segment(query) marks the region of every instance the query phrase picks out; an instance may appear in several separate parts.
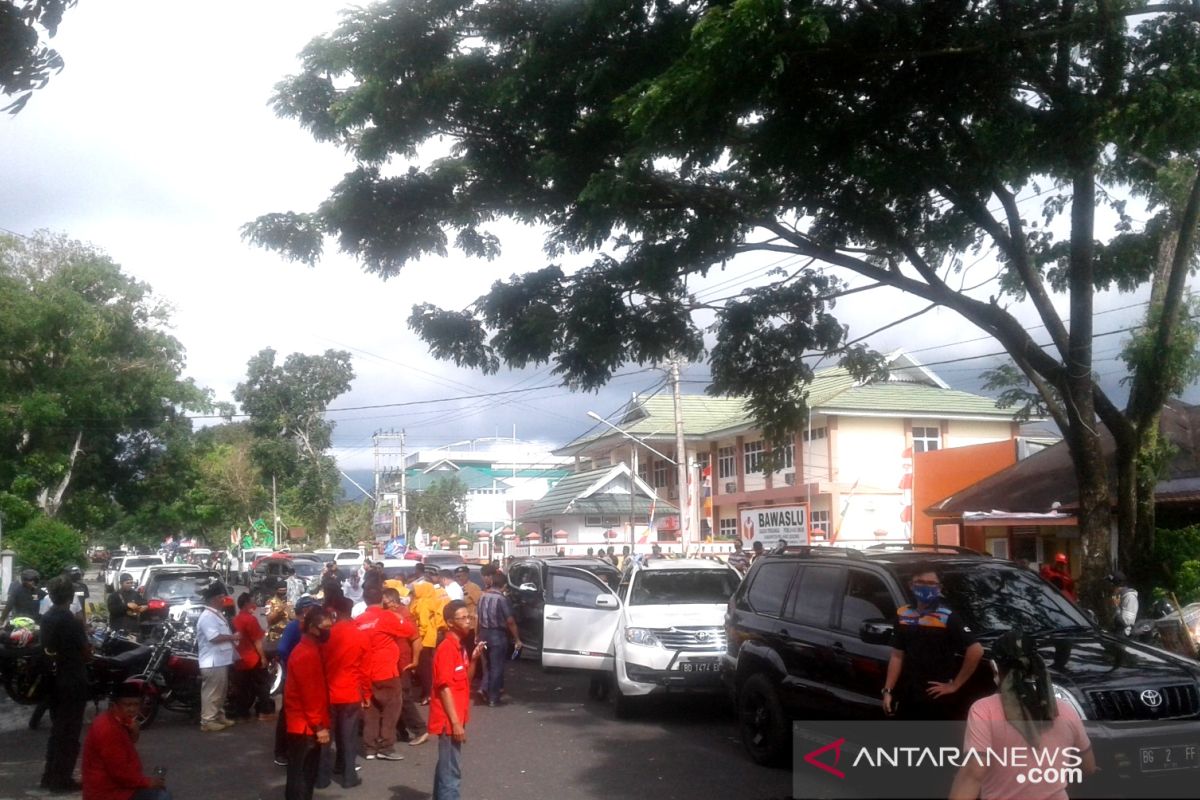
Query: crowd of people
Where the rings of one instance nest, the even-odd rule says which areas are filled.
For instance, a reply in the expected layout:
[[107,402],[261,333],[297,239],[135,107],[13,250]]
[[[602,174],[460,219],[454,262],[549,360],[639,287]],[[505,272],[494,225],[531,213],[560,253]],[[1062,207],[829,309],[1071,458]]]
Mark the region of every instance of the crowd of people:
[[[438,761],[433,780],[435,798],[450,800],[459,796],[461,757],[472,689],[489,707],[504,703],[503,674],[508,654],[521,643],[505,592],[506,578],[495,563],[483,568],[485,588],[472,584],[465,564],[447,573],[430,564],[410,582],[387,578],[379,565],[368,565],[343,579],[334,564],[322,575],[319,590],[288,603],[286,585],[278,585],[268,604],[265,631],[258,621],[254,602],[247,593],[238,598],[239,613],[230,625],[221,613],[227,589],[215,583],[203,594],[206,607],[196,625],[202,683],[201,732],[220,732],[236,724],[238,717],[276,720],[274,763],[287,768],[286,799],[306,799],[335,781],[347,789],[361,784],[359,757],[366,761],[402,761],[397,745],[402,740],[415,747],[437,737]],[[283,702],[276,715],[264,670],[269,646],[284,667]]]

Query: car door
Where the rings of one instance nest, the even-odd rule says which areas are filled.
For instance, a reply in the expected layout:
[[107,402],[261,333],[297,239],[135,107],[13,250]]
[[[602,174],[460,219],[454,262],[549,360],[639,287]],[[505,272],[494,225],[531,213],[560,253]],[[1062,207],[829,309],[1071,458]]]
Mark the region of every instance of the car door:
[[547,584],[544,594],[542,660],[543,666],[611,672],[614,662],[614,636],[619,622],[621,605],[617,596],[605,582],[587,570],[575,567],[553,566],[547,570]]
[[537,564],[528,564],[513,565],[509,577],[509,592],[514,616],[522,642],[540,651],[542,647],[543,630],[543,581]]
[[[894,626],[900,599],[881,575],[867,570],[850,568],[834,626],[834,650],[837,667],[833,674],[837,702],[844,708],[846,718],[873,719],[882,717],[881,693],[892,649],[889,643],[878,639],[884,628],[883,623]],[[868,625],[867,638],[875,641],[864,641],[864,624]]]
[[838,565],[808,563],[793,583],[790,595],[784,609],[780,630],[781,654],[787,671],[781,690],[788,707],[802,708],[819,715],[836,714],[838,707],[832,688],[837,667],[830,629],[834,607],[840,599],[846,570]]

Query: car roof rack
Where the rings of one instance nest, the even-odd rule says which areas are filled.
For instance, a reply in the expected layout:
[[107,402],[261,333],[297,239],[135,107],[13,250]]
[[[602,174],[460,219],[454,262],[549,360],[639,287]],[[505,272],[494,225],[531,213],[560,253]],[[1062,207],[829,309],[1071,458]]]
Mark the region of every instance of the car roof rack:
[[924,543],[888,543],[884,542],[869,546],[866,550],[874,552],[885,551],[916,552],[922,551],[947,552],[980,556],[990,556],[990,554],[981,552],[967,547],[956,545]]
[[820,556],[836,556],[857,559],[864,559],[863,552],[856,548],[825,545],[796,545],[783,547],[777,546],[766,554],[772,555],[789,554],[807,556],[811,555]]

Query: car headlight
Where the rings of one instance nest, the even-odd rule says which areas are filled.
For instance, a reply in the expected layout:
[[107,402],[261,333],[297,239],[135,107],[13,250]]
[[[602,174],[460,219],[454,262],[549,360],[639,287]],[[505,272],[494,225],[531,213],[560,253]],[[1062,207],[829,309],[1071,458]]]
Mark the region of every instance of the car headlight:
[[661,643],[653,631],[649,629],[641,628],[627,628],[625,632],[625,638],[628,643],[651,647],[661,646]]
[[1052,692],[1055,699],[1059,702],[1066,703],[1074,709],[1082,721],[1088,719],[1081,705],[1072,694],[1072,693],[1060,686],[1052,683]]

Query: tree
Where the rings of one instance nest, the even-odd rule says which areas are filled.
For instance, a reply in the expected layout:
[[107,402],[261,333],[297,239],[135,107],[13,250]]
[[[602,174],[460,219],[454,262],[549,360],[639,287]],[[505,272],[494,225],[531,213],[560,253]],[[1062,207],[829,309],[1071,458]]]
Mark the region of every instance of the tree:
[[186,410],[207,408],[207,395],[182,376],[183,348],[167,331],[170,308],[155,300],[149,287],[125,275],[107,256],[90,246],[42,233],[30,239],[0,238],[0,412],[0,506],[17,517],[15,525],[40,513],[88,531],[109,526],[135,502],[138,486],[162,460],[169,440],[179,441],[191,431]]
[[354,377],[350,354],[344,351],[327,350],[323,355],[290,354],[282,364],[276,364],[276,351],[267,347],[248,362],[246,381],[236,387],[233,395],[249,418],[250,431],[254,434],[253,455],[264,476],[273,475],[283,486],[283,505],[305,521],[317,535],[324,536],[340,489],[336,464],[328,454],[334,424],[323,417],[329,403],[348,390]]
[[[705,308],[716,315],[712,392],[744,394],[771,439],[781,441],[804,420],[813,356],[838,358],[860,377],[879,372],[881,362],[833,316],[834,301],[850,292],[889,287],[955,312],[996,339],[1063,433],[1078,475],[1086,600],[1103,609],[1099,577],[1111,568],[1109,528],[1112,501],[1097,418],[1118,442],[1120,558],[1128,564],[1154,528],[1135,518],[1147,485],[1136,477],[1163,402],[1179,380],[1167,355],[1188,337],[1184,312],[1200,205],[1200,42],[1196,4],[1095,0],[1048,2],[845,3],[840,0],[736,0],[729,2],[554,3],[408,0],[352,11],[334,34],[313,40],[302,55],[303,71],[278,85],[275,106],[321,139],[345,147],[359,162],[315,212],[267,214],[244,228],[249,239],[311,264],[329,236],[385,278],[413,259],[454,246],[470,256],[496,258],[501,245],[487,225],[500,217],[545,226],[548,256],[595,251],[593,263],[570,272],[555,263],[501,282],[466,311],[417,306],[409,320],[438,357],[485,370],[552,361],[566,384],[586,388],[601,385],[623,363],[700,357],[705,345],[693,312]],[[1128,405],[1101,390],[1093,369],[1094,303],[1098,291],[1130,291],[1151,282],[1156,286],[1142,357],[1133,360]],[[772,284],[715,304],[691,297],[687,280],[745,252],[783,253],[796,263]],[[996,274],[973,286],[964,255],[994,258]],[[1019,304],[1037,312],[1048,343],[1037,342],[1012,309]],[[436,139],[450,144],[449,154],[402,170]],[[1097,207],[1118,219],[1116,235],[1102,233]],[[1144,221],[1126,209],[1130,199],[1144,208]]]
[[57,52],[42,43],[42,36],[50,38],[55,35],[66,9],[76,4],[76,0],[0,0],[0,93],[17,98],[4,109],[14,114],[19,112],[29,100],[34,90],[42,88],[48,83],[51,73],[60,72],[64,66],[63,60]]
[[36,569],[45,580],[56,575],[69,566],[82,565],[86,562],[83,539],[79,532],[61,522],[39,515],[22,527],[5,535],[5,545],[15,551],[17,564],[22,568]]
[[372,522],[373,504],[371,500],[365,498],[361,500],[339,503],[334,506],[329,528],[330,547],[338,547],[355,548],[360,541],[373,539]]
[[436,478],[424,491],[411,490],[406,493],[407,503],[407,528],[410,539],[419,527],[426,534],[437,536],[458,535],[466,525],[466,505],[468,486],[457,476]]

